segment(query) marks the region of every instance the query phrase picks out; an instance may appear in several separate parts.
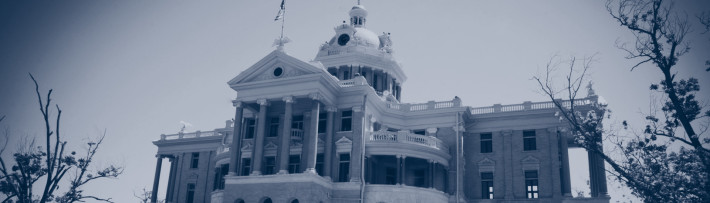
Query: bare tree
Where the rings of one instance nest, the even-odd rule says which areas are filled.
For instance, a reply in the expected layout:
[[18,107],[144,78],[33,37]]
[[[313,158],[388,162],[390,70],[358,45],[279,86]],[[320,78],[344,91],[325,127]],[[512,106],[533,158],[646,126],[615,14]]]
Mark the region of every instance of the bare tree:
[[[632,32],[635,38],[633,46],[619,42],[616,46],[627,52],[626,58],[640,61],[631,67],[631,71],[645,63],[652,63],[660,70],[663,78],[659,83],[651,84],[650,89],[660,95],[661,106],[644,117],[648,124],[637,133],[625,136],[604,129],[601,122],[612,113],[604,105],[598,104],[591,109],[580,108],[575,101],[582,97],[577,94],[588,79],[591,58],[585,58],[580,64],[573,57],[568,63],[564,84],[559,88],[552,83],[554,80],[551,76],[559,65],[553,57],[547,65],[546,75],[535,77],[541,89],[555,104],[559,111],[559,116],[570,125],[576,142],[585,149],[601,157],[610,167],[610,173],[633,191],[635,195],[647,202],[710,202],[710,150],[707,146],[710,142],[706,134],[710,116],[710,111],[706,111],[702,114],[703,109],[695,97],[700,88],[697,78],[677,79],[675,67],[679,58],[690,50],[690,43],[683,41],[692,28],[686,16],[673,12],[673,3],[665,3],[661,0],[621,0],[607,2],[606,6],[613,19]],[[604,151],[602,146],[603,140],[613,141],[616,151]],[[703,19],[710,19],[704,14],[698,17],[704,24]],[[621,125],[626,129],[630,126],[624,120]],[[558,100],[564,97],[569,103]]]
[[[63,141],[60,131],[61,110],[58,105],[55,105],[57,113],[53,129],[50,120],[51,89],[47,92],[46,101],[42,100],[38,83],[30,73],[30,77],[34,83],[37,96],[44,122],[45,132],[44,137],[45,145],[35,147],[33,139],[27,150],[19,150],[13,154],[14,164],[9,168],[0,156],[0,192],[7,196],[2,202],[20,202],[24,203],[37,202],[75,202],[90,199],[100,201],[111,202],[111,198],[104,198],[83,194],[82,186],[94,180],[105,178],[115,178],[123,172],[123,168],[112,165],[98,170],[91,170],[89,167],[94,160],[95,155],[105,136],[105,132],[96,142],[87,142],[88,148],[85,154],[79,155],[74,151],[69,152],[66,148],[67,142]],[[69,181],[66,192],[57,192],[62,181]],[[8,141],[0,151],[0,155],[6,150]],[[43,189],[37,193],[33,193],[35,188]],[[37,182],[44,184],[39,187],[34,187]],[[68,172],[71,176],[66,176]]]

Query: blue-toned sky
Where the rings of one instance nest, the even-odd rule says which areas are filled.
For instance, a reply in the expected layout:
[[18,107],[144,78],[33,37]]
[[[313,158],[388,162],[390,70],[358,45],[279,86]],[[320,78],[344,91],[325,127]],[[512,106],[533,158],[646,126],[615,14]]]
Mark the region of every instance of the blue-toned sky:
[[[87,0],[31,1],[0,1],[0,115],[8,115],[0,126],[9,128],[11,143],[44,133],[33,85],[27,73],[35,74],[43,91],[54,88],[53,100],[63,109],[62,131],[73,147],[83,149],[82,141],[99,136],[106,128],[107,138],[97,157],[96,165],[119,164],[125,166],[125,173],[117,180],[97,181],[86,188],[88,193],[112,197],[118,202],[134,202],[133,192],[152,187],[156,147],[150,143],[162,134],[179,132],[181,120],[193,124],[188,130],[210,130],[221,126],[234,115],[230,101],[237,95],[225,83],[274,49],[271,45],[280,33],[280,24],[273,21],[281,1],[165,1],[91,1]],[[402,63],[409,80],[403,86],[403,101],[408,102],[425,102],[429,100],[447,100],[460,96],[466,106],[484,106],[546,100],[531,78],[544,70],[544,66],[553,55],[583,57],[597,54],[592,71],[596,92],[608,101],[617,121],[628,120],[633,127],[643,126],[642,113],[648,113],[650,93],[649,84],[660,80],[659,71],[649,63],[631,72],[630,67],[638,61],[623,59],[625,53],[615,47],[615,41],[630,42],[632,34],[618,25],[605,10],[603,1],[561,0],[537,1],[390,1],[363,1],[369,12],[367,27],[376,33],[389,32],[393,39],[396,57]],[[287,1],[285,34],[293,41],[285,47],[289,54],[306,61],[314,58],[319,45],[333,36],[333,28],[348,18],[347,13],[356,0]],[[687,40],[691,42],[691,52],[682,57],[676,69],[680,77],[694,76],[701,79],[701,89],[710,88],[710,78],[703,63],[710,58],[710,34],[700,35],[701,28],[697,26]],[[573,151],[573,191],[586,189],[586,154]],[[710,1],[679,1],[676,8],[687,12],[690,18],[703,9],[710,10]],[[631,194],[610,182],[613,201],[623,201]],[[167,175],[167,166],[163,172],[162,198]],[[709,95],[705,93],[698,96],[707,104]]]

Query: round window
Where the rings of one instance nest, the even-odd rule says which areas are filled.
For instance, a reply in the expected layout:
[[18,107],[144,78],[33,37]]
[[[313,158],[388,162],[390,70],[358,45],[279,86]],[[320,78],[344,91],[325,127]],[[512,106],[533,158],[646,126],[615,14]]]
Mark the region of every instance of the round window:
[[341,34],[338,38],[338,44],[342,46],[345,46],[348,42],[350,39],[349,35],[345,34]]
[[274,69],[273,74],[274,76],[278,77],[282,75],[283,73],[283,68],[279,67],[278,67]]

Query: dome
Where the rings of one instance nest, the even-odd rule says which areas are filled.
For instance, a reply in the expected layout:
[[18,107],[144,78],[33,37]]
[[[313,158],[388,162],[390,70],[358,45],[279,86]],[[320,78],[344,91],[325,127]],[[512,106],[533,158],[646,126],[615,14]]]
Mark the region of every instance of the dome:
[[349,15],[352,17],[356,16],[361,17],[367,17],[368,12],[367,11],[364,7],[365,6],[360,5],[356,5],[349,11]]
[[361,41],[360,43],[363,43],[368,45],[373,46],[379,47],[380,43],[379,37],[373,32],[365,28],[357,27],[356,26],[354,35],[357,39]]

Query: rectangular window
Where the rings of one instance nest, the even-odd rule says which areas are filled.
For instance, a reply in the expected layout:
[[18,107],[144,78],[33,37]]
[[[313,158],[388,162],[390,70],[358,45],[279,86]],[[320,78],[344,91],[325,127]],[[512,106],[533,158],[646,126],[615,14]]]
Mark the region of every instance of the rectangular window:
[[292,120],[292,124],[291,128],[294,129],[298,129],[303,130],[303,116],[294,116]]
[[425,176],[426,170],[422,169],[420,169],[414,171],[414,186],[419,187],[424,187],[425,185]]
[[269,128],[269,133],[268,137],[276,137],[278,136],[279,122],[279,118],[277,117],[270,119]]
[[394,167],[389,167],[387,168],[386,169],[385,184],[394,185],[396,184],[397,169]]
[[492,134],[490,133],[481,133],[480,136],[481,153],[491,153],[492,151]]
[[318,133],[326,133],[327,114],[325,113],[321,113],[320,115],[319,113],[318,124]]
[[192,203],[194,202],[195,192],[195,187],[196,187],[194,183],[188,183],[187,187],[186,202],[187,203]]
[[350,158],[350,154],[344,153],[345,154],[340,154],[339,163],[339,176],[338,178],[339,182],[348,182],[350,177],[349,176]]
[[191,166],[192,169],[194,169],[198,168],[199,164],[199,154],[200,156],[199,152],[195,152],[193,153],[192,153],[190,166]]
[[220,168],[220,178],[219,182],[218,189],[224,189],[225,185],[225,181],[224,176],[228,174],[229,170],[229,164],[222,164]]
[[348,71],[344,71],[343,80],[349,80],[350,78],[350,72]]
[[531,171],[525,171],[525,181],[527,198],[530,199],[537,199],[538,197],[538,172],[535,170]]
[[249,158],[243,158],[242,161],[242,168],[241,175],[244,176],[248,176],[250,174],[251,170],[251,159]]
[[268,175],[275,174],[276,170],[276,164],[275,157],[273,156],[267,156],[269,157],[264,157],[264,169],[263,173],[264,175]]
[[482,199],[493,199],[493,173],[491,172],[485,172],[480,174],[481,176],[481,180],[482,188],[481,186],[482,192]]
[[414,130],[413,133],[415,134],[422,135],[426,135],[426,131],[424,130]]
[[292,174],[295,173],[299,173],[300,163],[300,156],[298,155],[290,155],[289,158],[288,168],[288,172]]
[[244,137],[244,139],[250,139],[254,138],[255,132],[255,120],[253,119],[250,119],[246,120],[246,131]]
[[322,154],[318,154],[316,160],[316,170],[317,174],[322,175],[323,175],[324,159],[324,155]]
[[524,147],[524,151],[536,150],[536,135],[534,130],[530,130],[528,131],[524,131],[523,134]]
[[352,129],[352,110],[341,111],[341,127],[340,131],[351,131]]

